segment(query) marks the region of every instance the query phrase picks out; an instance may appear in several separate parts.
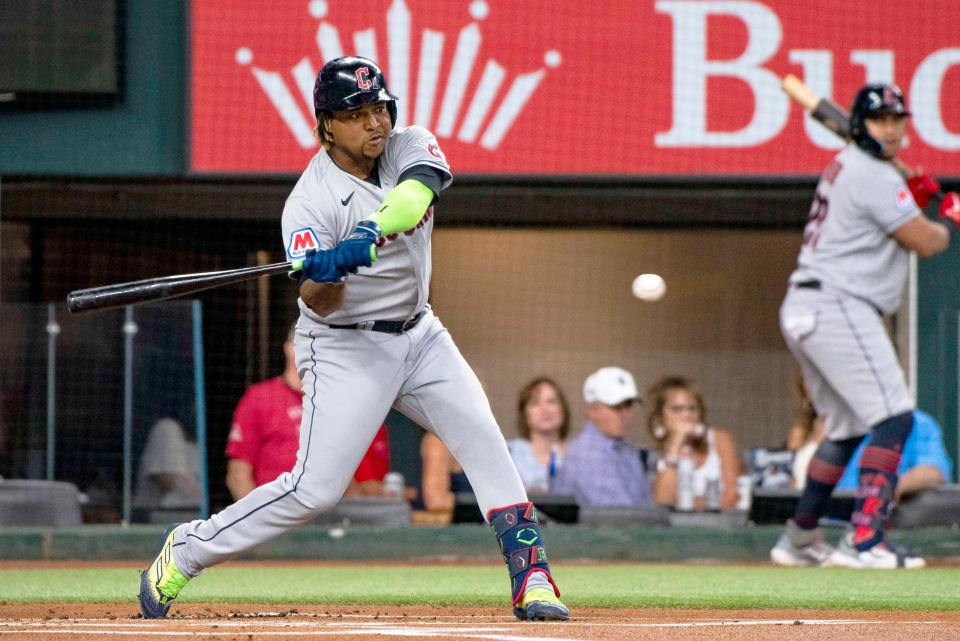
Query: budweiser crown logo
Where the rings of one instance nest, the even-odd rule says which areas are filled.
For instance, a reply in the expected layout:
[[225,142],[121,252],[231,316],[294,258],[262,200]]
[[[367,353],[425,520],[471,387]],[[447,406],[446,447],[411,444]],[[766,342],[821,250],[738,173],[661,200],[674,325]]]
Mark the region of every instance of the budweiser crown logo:
[[[411,32],[411,13],[405,0],[394,0],[387,11],[385,42],[378,42],[378,32],[371,27],[352,33],[353,52],[346,52],[338,27],[326,21],[330,3],[326,0],[311,0],[308,4],[308,13],[319,22],[315,38],[322,63],[349,53],[370,58],[382,64],[391,93],[397,95],[397,126],[415,124],[428,128],[439,138],[454,137],[465,143],[478,143],[481,148],[493,150],[498,147],[546,75],[546,69],[560,66],[562,54],[552,49],[545,52],[542,67],[533,71],[516,74],[505,91],[501,91],[509,72],[493,58],[483,59],[480,23],[490,13],[489,4],[483,0],[469,2],[470,15],[474,20],[459,30],[453,43],[446,33],[425,28],[420,35]],[[288,79],[282,72],[263,69],[254,65],[254,52],[244,45],[235,51],[236,64],[247,67],[299,145],[306,150],[318,146],[313,137],[313,86],[319,68],[308,55],[291,67]],[[412,60],[410,44],[415,38],[421,42],[419,61]],[[441,61],[452,55],[447,79],[440,79]],[[472,95],[467,97],[468,84],[475,72],[481,74]],[[391,54],[383,61],[377,54],[384,49]]]

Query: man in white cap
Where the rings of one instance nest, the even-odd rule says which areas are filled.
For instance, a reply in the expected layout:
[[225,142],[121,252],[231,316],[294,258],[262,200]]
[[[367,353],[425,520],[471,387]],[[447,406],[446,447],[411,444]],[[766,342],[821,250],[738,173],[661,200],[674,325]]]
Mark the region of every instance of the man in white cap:
[[580,505],[653,506],[652,494],[638,451],[627,439],[634,417],[634,405],[639,401],[634,379],[630,373],[618,367],[604,367],[590,375],[585,382],[583,390],[589,420],[578,435],[568,443],[566,458],[551,489],[552,493],[574,495]]

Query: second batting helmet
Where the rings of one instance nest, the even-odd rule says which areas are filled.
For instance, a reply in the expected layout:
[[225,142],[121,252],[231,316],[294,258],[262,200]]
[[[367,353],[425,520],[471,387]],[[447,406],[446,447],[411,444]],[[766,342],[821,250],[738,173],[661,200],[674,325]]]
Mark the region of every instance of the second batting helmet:
[[883,149],[882,143],[871,136],[867,130],[865,119],[874,118],[887,114],[898,114],[906,116],[911,114],[906,108],[904,97],[899,87],[894,84],[875,83],[866,85],[860,89],[853,101],[850,120],[850,135],[857,145],[869,153],[877,157],[882,157]]
[[318,74],[313,91],[315,113],[319,118],[320,112],[335,112],[348,110],[364,105],[382,101],[386,102],[392,124],[396,123],[397,114],[396,103],[397,97],[388,91],[384,76],[378,65],[371,60],[357,56],[347,56],[331,60],[324,65]]

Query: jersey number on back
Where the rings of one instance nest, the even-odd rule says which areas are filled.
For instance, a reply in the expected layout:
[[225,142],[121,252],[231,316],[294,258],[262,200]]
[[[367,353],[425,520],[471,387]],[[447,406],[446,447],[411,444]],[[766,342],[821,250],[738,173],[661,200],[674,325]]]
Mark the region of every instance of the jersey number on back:
[[829,203],[827,198],[818,193],[816,193],[808,217],[808,221],[804,230],[803,245],[815,250],[823,224],[827,216]]

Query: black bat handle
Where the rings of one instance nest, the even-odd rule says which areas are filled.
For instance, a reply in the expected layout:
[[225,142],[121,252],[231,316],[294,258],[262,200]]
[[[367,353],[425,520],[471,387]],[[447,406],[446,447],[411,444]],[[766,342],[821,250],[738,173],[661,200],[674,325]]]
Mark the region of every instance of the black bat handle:
[[300,269],[302,261],[295,261],[213,272],[168,276],[73,291],[68,294],[67,305],[69,311],[75,313],[119,307],[126,305],[160,300],[189,294],[258,277]]

